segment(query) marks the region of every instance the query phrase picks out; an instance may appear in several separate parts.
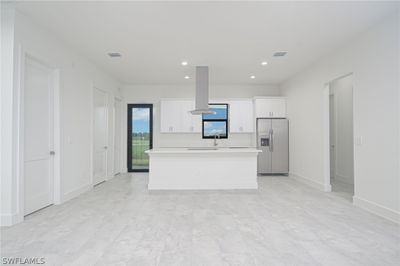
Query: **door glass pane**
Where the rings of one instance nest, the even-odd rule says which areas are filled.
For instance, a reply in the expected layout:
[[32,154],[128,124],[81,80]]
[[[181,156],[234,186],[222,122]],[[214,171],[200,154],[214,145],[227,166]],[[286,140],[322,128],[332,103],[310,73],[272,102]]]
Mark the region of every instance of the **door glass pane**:
[[138,170],[141,169],[148,169],[149,165],[149,160],[148,155],[144,152],[150,149],[150,108],[132,108],[132,169]]

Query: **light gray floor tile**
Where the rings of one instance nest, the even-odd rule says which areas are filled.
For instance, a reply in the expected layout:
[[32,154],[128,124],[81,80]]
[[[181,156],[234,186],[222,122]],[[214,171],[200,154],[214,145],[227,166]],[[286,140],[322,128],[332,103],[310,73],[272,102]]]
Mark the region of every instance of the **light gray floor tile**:
[[48,265],[208,265],[333,265],[337,266],[358,265],[400,265],[400,229],[398,225],[353,206],[343,193],[324,193],[297,182],[289,177],[282,176],[270,177],[259,177],[259,191],[147,191],[147,174],[125,174],[96,187],[91,191],[62,205],[52,206],[27,217],[23,223],[1,230],[1,257],[45,257]]

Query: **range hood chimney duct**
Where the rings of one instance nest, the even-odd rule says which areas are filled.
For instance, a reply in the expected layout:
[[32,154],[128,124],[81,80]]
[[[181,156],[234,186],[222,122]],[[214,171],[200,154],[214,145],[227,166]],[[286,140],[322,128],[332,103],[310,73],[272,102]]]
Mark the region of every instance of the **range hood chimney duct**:
[[210,110],[208,107],[209,95],[209,70],[208,66],[196,66],[196,91],[195,106],[195,110],[191,111],[191,114],[195,115],[210,114],[215,114],[215,112]]

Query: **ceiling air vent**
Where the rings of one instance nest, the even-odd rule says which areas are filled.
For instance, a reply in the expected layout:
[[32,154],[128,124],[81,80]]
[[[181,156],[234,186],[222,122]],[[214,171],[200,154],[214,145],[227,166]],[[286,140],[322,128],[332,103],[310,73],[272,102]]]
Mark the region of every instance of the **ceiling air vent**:
[[108,56],[112,57],[113,58],[117,57],[121,57],[121,54],[116,52],[111,52],[107,54],[109,55]]
[[276,52],[272,55],[275,57],[282,57],[286,55],[288,53],[286,52]]

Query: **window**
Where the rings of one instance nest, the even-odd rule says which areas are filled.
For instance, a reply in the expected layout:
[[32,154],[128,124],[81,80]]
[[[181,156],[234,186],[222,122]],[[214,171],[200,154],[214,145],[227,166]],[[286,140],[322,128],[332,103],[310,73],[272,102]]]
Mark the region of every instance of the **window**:
[[212,138],[219,135],[219,138],[228,138],[228,104],[210,104],[208,108],[216,113],[214,114],[203,114],[202,121],[202,133],[203,139]]

